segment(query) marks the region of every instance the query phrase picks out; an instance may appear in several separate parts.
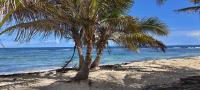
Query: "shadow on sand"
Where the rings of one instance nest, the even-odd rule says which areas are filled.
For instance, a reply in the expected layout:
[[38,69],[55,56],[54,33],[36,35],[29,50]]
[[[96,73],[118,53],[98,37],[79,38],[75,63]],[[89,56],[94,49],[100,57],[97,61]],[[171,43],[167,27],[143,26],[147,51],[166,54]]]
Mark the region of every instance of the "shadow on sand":
[[[69,78],[67,77],[62,77],[62,78],[58,75],[52,75],[54,74],[48,75],[50,74],[43,75],[46,77],[45,78],[52,79],[58,79],[54,82],[46,86],[27,88],[30,90],[196,90],[200,89],[200,70],[195,69],[186,67],[174,67],[166,65],[159,65],[159,67],[153,66],[140,67],[130,66],[129,67],[118,65],[117,66],[113,65],[114,66],[105,66],[100,68],[104,70],[122,71],[126,71],[131,72],[126,74],[125,74],[123,79],[122,80],[123,83],[112,82],[120,79],[116,78],[115,74],[108,74],[107,77],[109,77],[109,80],[93,80],[93,79],[85,81],[77,82],[69,82],[63,81],[63,78]],[[12,75],[8,76],[0,76],[0,78],[22,78],[22,77],[28,80],[32,76],[28,75]],[[152,68],[157,69],[159,70],[147,70],[147,68]],[[45,77],[39,77],[37,79],[43,78]],[[167,70],[168,71],[163,71],[163,70]],[[35,75],[38,76],[39,74]],[[33,77],[31,80],[34,79]],[[26,88],[27,89],[22,89],[24,90],[28,89]],[[0,82],[4,82],[2,81],[0,81]],[[30,77],[25,77],[28,76]]]
[[[133,67],[135,66],[130,67],[126,67],[118,65],[116,66],[112,66],[106,67],[108,66],[103,67],[102,69],[118,71],[123,71],[138,72],[142,73],[140,77],[139,78],[135,78],[135,76],[138,74],[132,73],[126,74],[123,80],[124,84],[123,85],[121,84],[116,83],[107,81],[103,81],[99,80],[91,81],[91,80],[79,82],[72,82],[58,81],[47,86],[34,88],[36,89],[43,90],[198,90],[200,87],[200,75],[200,70],[198,70],[186,67],[180,67],[178,68],[166,65],[161,65],[161,67],[151,67],[153,66],[145,67],[141,67],[143,68],[137,67]],[[166,69],[169,71],[150,71],[145,69],[148,68],[153,68],[162,69]],[[107,76],[113,81],[117,80],[118,78],[111,74],[111,75]]]

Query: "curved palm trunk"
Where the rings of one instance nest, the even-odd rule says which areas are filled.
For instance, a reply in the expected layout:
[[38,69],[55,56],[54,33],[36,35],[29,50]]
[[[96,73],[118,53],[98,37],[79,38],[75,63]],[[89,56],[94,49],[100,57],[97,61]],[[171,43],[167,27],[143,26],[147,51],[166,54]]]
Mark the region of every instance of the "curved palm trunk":
[[100,43],[98,43],[97,47],[98,51],[97,49],[97,55],[95,59],[91,65],[90,69],[94,69],[92,70],[98,69],[100,62],[103,52],[104,49],[107,41],[107,37],[103,35],[105,35],[104,33],[105,33],[104,31],[103,33],[102,36],[103,34],[102,38],[100,39]]
[[97,55],[95,59],[91,65],[90,69],[97,69],[97,67],[99,67],[100,62],[103,52],[104,48],[103,44],[102,46],[98,48]]
[[81,67],[79,71],[74,78],[75,81],[84,80],[88,79],[90,66],[92,60],[92,56],[91,56],[93,48],[93,41],[91,40],[89,40],[87,46],[87,50],[85,59],[82,66]]

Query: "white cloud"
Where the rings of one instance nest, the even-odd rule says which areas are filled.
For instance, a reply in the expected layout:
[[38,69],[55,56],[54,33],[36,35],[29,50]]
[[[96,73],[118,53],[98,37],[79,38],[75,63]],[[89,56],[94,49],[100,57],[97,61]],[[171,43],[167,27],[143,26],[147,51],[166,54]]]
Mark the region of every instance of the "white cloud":
[[200,29],[199,31],[195,31],[188,33],[188,36],[196,38],[200,38]]

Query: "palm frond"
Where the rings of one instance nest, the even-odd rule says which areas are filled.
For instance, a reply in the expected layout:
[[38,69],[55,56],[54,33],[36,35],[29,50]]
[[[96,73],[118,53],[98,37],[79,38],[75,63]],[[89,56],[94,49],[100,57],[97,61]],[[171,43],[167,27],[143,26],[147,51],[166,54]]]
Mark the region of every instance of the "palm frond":
[[120,16],[122,17],[114,18],[109,18],[106,20],[102,22],[103,27],[107,29],[105,30],[110,30],[112,32],[119,32],[128,33],[133,32],[131,33],[136,32],[140,31],[139,30],[139,25],[136,18],[129,16]]
[[179,12],[195,12],[199,13],[200,11],[200,6],[193,6],[191,7],[183,8],[175,11]]
[[151,18],[146,18],[139,20],[139,21],[141,28],[142,32],[145,32],[158,35],[166,35],[170,32],[169,31],[166,25],[167,24],[162,23],[158,18],[150,17]]
[[[13,33],[11,32],[15,32],[17,33],[16,40],[24,41],[28,41],[37,34],[41,35],[44,37],[48,37],[49,35],[54,33],[55,36],[58,36],[68,38],[72,36],[67,32],[72,26],[77,26],[78,28],[78,24],[82,22],[81,21],[79,17],[75,17],[79,15],[79,13],[75,12],[74,6],[70,4],[72,4],[74,0],[57,0],[60,2],[53,2],[56,0],[35,0],[33,1],[21,2],[19,7],[16,7],[16,9],[9,18],[10,21],[14,21],[16,25],[10,27],[6,27],[8,28],[0,33],[2,34],[8,32]],[[67,35],[66,37],[66,33],[68,33]]]
[[[160,4],[164,4],[167,0],[156,0],[157,4],[162,5]],[[190,2],[196,4],[200,3],[200,0],[187,0]]]
[[118,16],[123,15],[127,13],[127,12],[133,4],[134,2],[134,0],[108,0],[110,1],[106,0],[98,0],[99,2],[98,13],[101,18],[102,16],[102,19],[109,18],[120,17]]
[[[191,3],[195,5],[194,6],[183,8],[177,10],[175,11],[182,12],[195,12],[199,13],[200,12],[200,8],[199,3],[200,5],[200,0],[187,0]],[[159,5],[161,5],[167,1],[168,0],[156,0]]]
[[12,26],[8,28],[7,28],[1,32],[0,31],[0,35],[6,33],[13,34],[11,33],[16,32],[17,34],[16,39],[14,40],[21,41],[28,41],[36,35],[38,35],[36,34],[42,35],[43,38],[47,38],[48,36],[52,34],[56,37],[61,37],[66,36],[67,33],[70,33],[68,32],[67,31],[68,27],[65,25],[60,24],[60,22],[56,22],[55,20],[39,20],[37,21],[28,22],[26,23],[22,23]]
[[128,48],[135,51],[136,50],[138,50],[138,48],[153,48],[151,47],[156,48],[160,48],[164,53],[166,48],[166,47],[162,42],[155,39],[151,36],[145,34],[139,33],[133,33],[135,34],[131,34],[125,35],[127,34],[122,34],[119,38],[115,39],[115,42],[119,44],[117,45],[124,46],[126,48]]

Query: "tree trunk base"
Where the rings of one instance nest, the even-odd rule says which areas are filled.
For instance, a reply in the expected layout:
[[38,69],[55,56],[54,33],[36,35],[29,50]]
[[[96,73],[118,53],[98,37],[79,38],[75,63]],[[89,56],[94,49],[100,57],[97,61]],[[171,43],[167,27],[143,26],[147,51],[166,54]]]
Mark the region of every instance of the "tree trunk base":
[[83,64],[83,65],[79,71],[73,79],[74,80],[76,81],[87,80],[89,76],[89,68],[87,64]]

